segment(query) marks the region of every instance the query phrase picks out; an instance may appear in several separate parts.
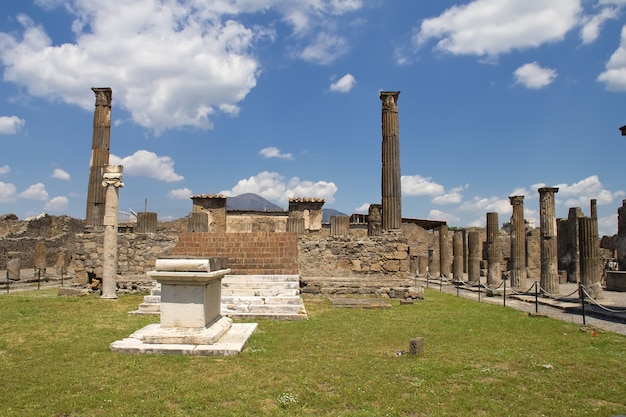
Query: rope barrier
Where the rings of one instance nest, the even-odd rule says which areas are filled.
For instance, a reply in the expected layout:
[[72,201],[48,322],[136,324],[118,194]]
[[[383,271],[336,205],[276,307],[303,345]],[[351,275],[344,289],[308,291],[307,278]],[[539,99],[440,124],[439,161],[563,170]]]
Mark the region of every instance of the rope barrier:
[[599,303],[592,297],[588,294],[584,287],[584,286],[581,285],[581,289],[584,294],[591,304],[595,305],[604,310],[608,312],[615,313],[624,313],[626,312],[626,308],[622,309],[615,309],[604,306]]

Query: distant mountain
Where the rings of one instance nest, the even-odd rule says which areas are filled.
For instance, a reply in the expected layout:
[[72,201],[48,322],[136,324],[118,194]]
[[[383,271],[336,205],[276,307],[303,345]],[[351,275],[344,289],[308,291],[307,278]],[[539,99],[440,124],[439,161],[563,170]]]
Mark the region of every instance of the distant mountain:
[[323,214],[322,221],[324,223],[329,223],[332,216],[347,216],[347,215],[339,211],[334,209],[329,208],[327,209],[322,209],[322,216]]
[[227,210],[241,210],[264,211],[284,211],[283,208],[269,201],[254,193],[247,193],[232,197],[227,197]]

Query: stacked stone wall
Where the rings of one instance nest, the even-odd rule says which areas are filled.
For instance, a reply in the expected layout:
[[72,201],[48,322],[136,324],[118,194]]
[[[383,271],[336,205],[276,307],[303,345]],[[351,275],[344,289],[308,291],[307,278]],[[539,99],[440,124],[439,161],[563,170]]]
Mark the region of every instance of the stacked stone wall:
[[299,244],[300,248],[299,265],[301,277],[355,277],[373,275],[385,275],[391,277],[407,278],[409,270],[409,253],[407,239],[398,233],[378,236],[366,237],[345,236],[327,237],[319,237],[301,236]]
[[257,233],[187,233],[181,234],[178,243],[172,252],[172,256],[188,256],[227,257],[229,267],[234,275],[253,275],[262,274],[267,275],[298,274],[298,235],[294,233],[275,233],[259,232]]
[[[143,276],[148,271],[154,268],[157,258],[168,256],[178,241],[177,233],[158,233],[150,234],[118,233],[118,274],[127,277]],[[72,260],[67,271],[74,275],[74,283],[84,284],[89,282],[94,278],[102,280],[103,236],[104,227],[95,226],[86,228],[84,233],[77,234],[75,248]]]

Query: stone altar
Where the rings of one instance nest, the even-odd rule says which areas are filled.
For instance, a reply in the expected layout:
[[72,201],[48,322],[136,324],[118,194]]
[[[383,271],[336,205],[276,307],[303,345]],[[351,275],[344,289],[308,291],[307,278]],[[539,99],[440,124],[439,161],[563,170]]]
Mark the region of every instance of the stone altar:
[[186,259],[157,259],[156,270],[147,274],[161,284],[161,317],[160,324],[151,324],[132,334],[127,338],[112,343],[110,347],[112,351],[130,353],[171,353],[191,355],[234,355],[241,351],[250,336],[257,327],[257,323],[233,323],[231,319],[220,315],[221,303],[221,281],[226,274],[230,273],[230,269],[215,269],[215,266],[221,268],[220,262],[212,262],[208,259],[190,258]]

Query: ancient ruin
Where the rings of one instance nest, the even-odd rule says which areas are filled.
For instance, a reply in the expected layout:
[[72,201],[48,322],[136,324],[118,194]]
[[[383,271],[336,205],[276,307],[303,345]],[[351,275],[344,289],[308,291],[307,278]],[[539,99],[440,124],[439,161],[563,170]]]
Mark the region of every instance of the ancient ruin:
[[116,299],[118,256],[118,223],[119,201],[119,188],[123,188],[123,178],[122,174],[123,168],[121,165],[106,165],[103,179],[102,186],[106,188],[106,193],[104,217],[103,262],[102,291],[101,298],[108,299]]
[[397,230],[401,229],[402,216],[401,211],[401,182],[400,159],[399,132],[398,110],[397,103],[400,91],[381,91],[380,98],[382,102],[382,219],[382,230]]
[[93,126],[92,149],[90,163],[89,186],[88,184],[86,215],[86,224],[99,226],[103,225],[105,206],[105,190],[101,185],[103,180],[104,168],[109,162],[111,118],[112,91],[111,88],[94,88],[92,89],[96,96]]
[[524,213],[523,202],[524,196],[511,196],[509,198],[513,209],[511,222],[512,228],[510,242],[511,240],[511,266],[510,285],[514,288],[525,289],[527,276],[526,267],[526,227],[524,217]]
[[559,293],[559,279],[558,268],[557,245],[557,233],[554,194],[558,192],[558,188],[554,187],[544,187],[538,189],[540,197],[540,221],[541,243],[541,278],[540,285],[542,290],[550,294],[555,294]]

